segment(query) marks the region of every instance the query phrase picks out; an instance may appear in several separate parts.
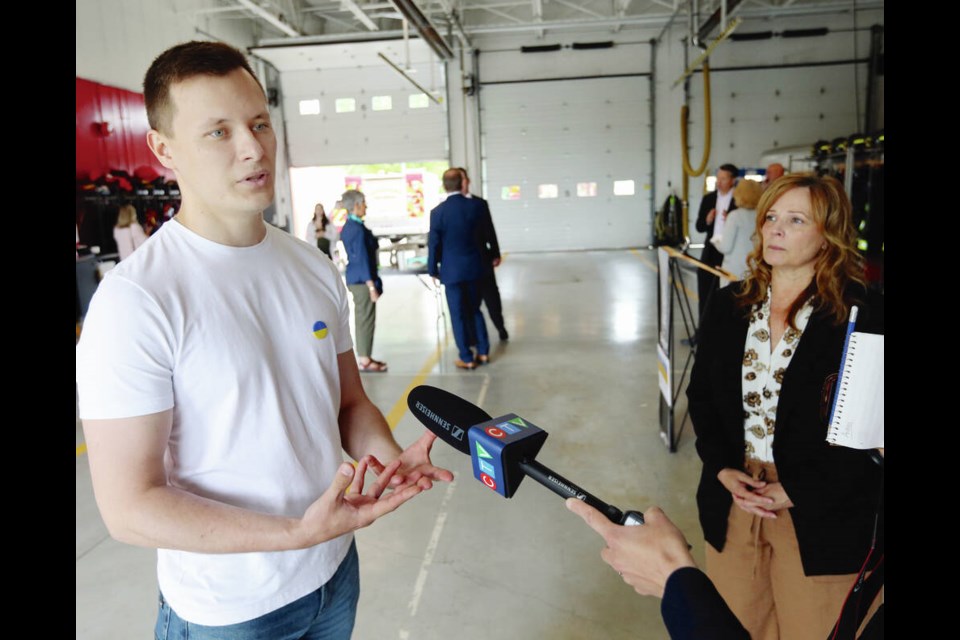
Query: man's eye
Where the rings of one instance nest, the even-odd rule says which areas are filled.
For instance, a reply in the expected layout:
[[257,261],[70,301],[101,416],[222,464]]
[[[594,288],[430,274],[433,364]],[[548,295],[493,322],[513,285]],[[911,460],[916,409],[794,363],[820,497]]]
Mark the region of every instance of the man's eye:
[[226,135],[225,134],[225,130],[221,129],[218,129],[211,131],[209,135],[214,138],[221,138]]
[[264,131],[268,129],[269,129],[269,124],[265,123],[258,123],[253,126],[255,131]]

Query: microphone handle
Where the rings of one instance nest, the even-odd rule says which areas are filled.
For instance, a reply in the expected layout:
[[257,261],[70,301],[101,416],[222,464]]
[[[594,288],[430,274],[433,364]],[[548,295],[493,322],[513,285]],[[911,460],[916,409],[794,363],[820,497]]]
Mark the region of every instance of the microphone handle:
[[602,512],[609,520],[619,525],[632,525],[643,524],[642,514],[634,511],[629,511],[625,515],[620,509],[604,502],[535,460],[524,459],[519,462],[519,466],[525,474],[563,498],[575,498],[584,502]]

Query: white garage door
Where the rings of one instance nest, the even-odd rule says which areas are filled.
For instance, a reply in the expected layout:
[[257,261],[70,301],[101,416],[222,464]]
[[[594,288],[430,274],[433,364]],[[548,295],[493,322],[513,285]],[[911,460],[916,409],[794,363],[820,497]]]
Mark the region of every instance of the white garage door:
[[480,94],[485,187],[502,251],[527,251],[620,248],[648,245],[652,240],[649,192],[650,180],[648,78],[643,76],[520,83],[484,84]]
[[381,58],[381,54],[399,67],[409,67],[407,75],[428,92],[442,98],[446,92],[443,66],[422,41],[412,40],[408,51],[402,41],[386,41],[253,49],[255,54],[269,61],[281,71],[281,87],[290,165],[300,167],[443,160],[448,156],[447,117],[444,105],[433,101]]

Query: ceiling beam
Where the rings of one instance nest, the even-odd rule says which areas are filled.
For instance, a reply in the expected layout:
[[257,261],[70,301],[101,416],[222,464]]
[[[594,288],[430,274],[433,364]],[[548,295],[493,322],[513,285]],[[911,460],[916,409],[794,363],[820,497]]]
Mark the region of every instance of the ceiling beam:
[[609,16],[587,9],[572,2],[565,0],[553,0],[558,4],[577,10],[597,18],[608,18]]
[[507,19],[515,23],[526,25],[530,28],[538,28],[534,25],[531,25],[520,19],[512,15],[489,6],[482,6],[475,9],[480,9]]
[[354,0],[341,0],[341,7],[349,11],[370,31],[379,31],[379,27],[364,12]]
[[235,0],[239,5],[250,11],[260,18],[289,36],[297,37],[305,35],[283,20],[278,16],[267,10],[250,0]]

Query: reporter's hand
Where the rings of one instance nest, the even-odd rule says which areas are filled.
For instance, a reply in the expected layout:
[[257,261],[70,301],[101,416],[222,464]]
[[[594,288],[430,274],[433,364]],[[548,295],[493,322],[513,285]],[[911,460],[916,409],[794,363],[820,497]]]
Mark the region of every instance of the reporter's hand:
[[762,494],[758,491],[768,485],[765,481],[757,480],[742,471],[731,468],[724,468],[717,475],[718,480],[732,495],[734,504],[746,512],[766,518],[777,518],[776,514],[772,510],[775,502],[774,498]]
[[622,579],[640,594],[662,597],[666,582],[670,575],[679,568],[696,565],[683,534],[658,507],[651,507],[644,512],[645,525],[635,526],[622,526],[613,523],[596,509],[579,500],[567,498],[566,507],[578,515],[605,540],[607,547],[601,551],[601,558],[621,575]]
[[381,517],[391,512],[423,490],[417,484],[409,484],[391,492],[383,493],[400,466],[400,460],[396,460],[384,467],[365,495],[364,492],[364,477],[370,462],[365,458],[358,463],[356,470],[347,462],[341,464],[330,486],[319,499],[309,506],[304,515],[296,525],[294,534],[301,548],[312,546],[349,532],[368,526]]

